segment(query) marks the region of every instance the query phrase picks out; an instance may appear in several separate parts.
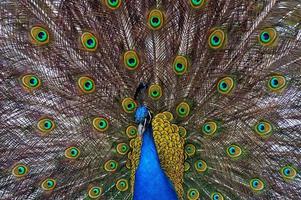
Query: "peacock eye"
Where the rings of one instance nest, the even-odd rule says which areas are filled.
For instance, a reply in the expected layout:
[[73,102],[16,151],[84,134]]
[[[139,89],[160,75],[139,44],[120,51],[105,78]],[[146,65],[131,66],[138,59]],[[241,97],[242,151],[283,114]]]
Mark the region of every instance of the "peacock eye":
[[102,132],[106,131],[109,127],[109,124],[107,119],[102,117],[97,117],[93,119],[93,127],[98,131]]
[[66,149],[65,152],[65,157],[70,159],[74,159],[78,158],[80,154],[80,150],[76,147],[70,147]]
[[161,85],[156,84],[154,84],[150,86],[148,92],[149,97],[153,99],[154,100],[158,100],[162,95],[162,90],[160,86]]
[[128,184],[128,180],[124,179],[119,179],[116,183],[116,187],[119,191],[123,191],[122,192],[127,190],[129,186]]
[[225,46],[225,34],[223,30],[219,29],[213,29],[211,32],[210,37],[209,35],[208,43],[210,48],[215,50],[220,49],[224,46]]
[[131,50],[126,52],[125,52],[123,57],[124,61],[124,64],[126,68],[130,70],[134,70],[138,67],[140,62],[139,60],[138,53],[137,55],[136,51]]
[[151,29],[156,30],[157,30],[161,29],[164,23],[164,17],[163,13],[159,10],[157,9],[155,9],[151,11],[150,12],[148,16],[148,25]]
[[296,177],[297,173],[296,169],[292,168],[294,167],[288,166],[284,166],[286,167],[282,167],[280,171],[282,177],[286,180],[292,180]]
[[86,76],[83,76],[78,79],[78,83],[79,89],[80,89],[82,93],[87,94],[93,93],[95,90],[95,85],[94,80]]
[[270,91],[275,92],[280,92],[285,88],[287,84],[286,82],[286,78],[284,76],[280,75],[273,75],[275,76],[271,76],[268,81],[268,89],[269,87]]
[[259,43],[263,46],[273,46],[271,45],[275,44],[275,42],[277,38],[277,33],[275,29],[273,28],[267,28],[263,30],[262,30],[259,35]]
[[122,105],[123,109],[126,113],[132,113],[136,110],[137,106],[137,103],[131,98],[126,98],[122,101]]
[[182,117],[186,117],[188,116],[190,112],[190,108],[189,104],[185,102],[181,102],[176,108],[176,111],[178,116],[184,118]]
[[82,45],[86,51],[96,51],[96,50],[98,46],[98,40],[95,35],[90,32],[84,32],[81,36],[81,41]]
[[44,45],[48,43],[49,43],[49,32],[44,28],[39,26],[35,26],[31,28],[31,33],[30,31],[31,39],[32,43],[38,45]]
[[181,75],[185,74],[188,70],[188,61],[186,57],[182,56],[178,56],[180,55],[176,56],[176,57],[173,62],[173,70],[176,74],[177,75]]
[[88,192],[88,196],[93,199],[95,199],[99,197],[100,197],[100,196],[102,193],[102,188],[98,187],[94,186],[96,187],[91,187]]
[[251,179],[249,184],[252,190],[256,192],[262,191],[264,189],[265,185],[263,181],[258,178],[253,178],[255,179]]
[[41,185],[42,189],[47,191],[52,190],[55,188],[56,184],[56,180],[51,178],[48,178],[44,180]]
[[196,9],[200,9],[201,8],[205,5],[206,1],[207,0],[189,0],[189,2],[192,7],[192,8]]
[[114,160],[109,160],[105,163],[104,168],[105,170],[111,172],[115,172],[116,171],[118,167],[118,163]]
[[21,78],[23,87],[29,90],[31,90],[36,89],[40,87],[41,83],[40,79],[37,76],[30,74],[26,75],[25,75]]
[[196,152],[196,147],[192,144],[186,144],[185,147],[185,152],[188,156],[192,157]]
[[45,134],[50,132],[55,128],[55,124],[53,120],[49,118],[44,118],[40,120],[39,121],[37,126],[39,130],[40,131]]
[[269,137],[272,133],[273,132],[273,128],[271,124],[272,123],[270,123],[266,121],[259,121],[255,126],[255,132],[260,136],[264,138],[265,138]]
[[229,77],[225,77],[223,78],[218,81],[217,88],[218,92],[222,94],[228,94],[233,90],[235,86],[233,78]]
[[15,177],[19,177],[18,178],[26,176],[29,172],[29,169],[26,165],[22,164],[18,164],[12,169],[12,173]]
[[136,127],[132,125],[131,125],[127,127],[126,132],[126,133],[129,138],[133,138],[137,136],[138,131]]
[[203,160],[199,160],[195,162],[194,166],[197,171],[197,172],[201,173],[206,171],[207,169],[207,163]]
[[200,195],[198,190],[194,188],[190,188],[187,192],[187,196],[188,200],[195,200],[199,199],[199,197]]
[[123,155],[127,154],[129,150],[129,146],[125,143],[121,143],[117,145],[116,148],[117,152],[122,155]]
[[224,200],[224,198],[222,194],[218,192],[213,192],[211,195],[211,200]]
[[226,151],[229,157],[230,156],[232,158],[238,158],[242,153],[242,151],[240,147],[236,145],[230,145],[227,149]]
[[119,0],[105,0],[105,3],[108,8],[112,10],[116,10],[117,9],[121,6],[121,2],[123,1]]
[[210,136],[214,135],[217,131],[218,130],[218,126],[216,122],[214,121],[209,121],[205,123],[204,123],[202,127],[202,132],[207,135]]

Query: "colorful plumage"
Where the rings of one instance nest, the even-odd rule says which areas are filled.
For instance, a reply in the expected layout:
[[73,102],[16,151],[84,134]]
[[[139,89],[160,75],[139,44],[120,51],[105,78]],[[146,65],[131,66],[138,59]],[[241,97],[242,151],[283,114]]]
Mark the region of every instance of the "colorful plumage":
[[0,199],[132,199],[137,200],[210,199],[214,200],[247,199],[301,199],[301,102],[301,2],[297,0],[182,0],[178,1],[104,0],[84,0],[78,1],[56,0],[1,0],[0,5],[0,115]]

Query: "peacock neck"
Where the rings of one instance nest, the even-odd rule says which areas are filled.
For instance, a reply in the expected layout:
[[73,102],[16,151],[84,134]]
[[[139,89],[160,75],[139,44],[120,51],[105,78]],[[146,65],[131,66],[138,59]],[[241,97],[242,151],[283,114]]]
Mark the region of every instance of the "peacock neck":
[[149,125],[143,134],[141,151],[139,164],[135,174],[134,193],[134,200],[158,200],[156,199],[165,200],[176,200],[178,199],[173,185],[160,166],[160,162],[153,137],[151,124]]

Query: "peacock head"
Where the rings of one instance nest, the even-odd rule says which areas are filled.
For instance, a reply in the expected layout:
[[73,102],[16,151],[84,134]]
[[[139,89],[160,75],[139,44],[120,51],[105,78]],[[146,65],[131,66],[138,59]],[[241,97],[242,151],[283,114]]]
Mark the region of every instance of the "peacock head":
[[135,116],[135,123],[138,124],[138,132],[141,136],[151,122],[152,116],[150,111],[148,107],[142,104],[136,109]]

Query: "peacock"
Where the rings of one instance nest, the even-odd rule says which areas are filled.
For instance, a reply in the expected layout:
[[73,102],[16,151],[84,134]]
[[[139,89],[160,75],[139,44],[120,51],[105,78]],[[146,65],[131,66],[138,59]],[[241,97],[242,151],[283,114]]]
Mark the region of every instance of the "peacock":
[[288,199],[301,200],[301,0],[79,0],[1,0],[0,5],[0,185],[0,199],[7,200],[57,199],[78,200],[102,199],[107,200],[208,200],[260,199],[265,200]]

